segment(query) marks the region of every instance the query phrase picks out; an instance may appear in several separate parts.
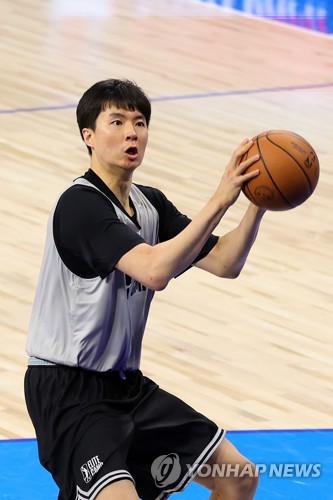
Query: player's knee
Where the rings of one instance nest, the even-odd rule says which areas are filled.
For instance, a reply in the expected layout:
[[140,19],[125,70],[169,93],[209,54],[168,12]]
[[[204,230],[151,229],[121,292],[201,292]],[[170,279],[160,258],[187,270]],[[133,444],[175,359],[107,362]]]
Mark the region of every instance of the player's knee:
[[[226,489],[226,487],[230,493],[232,491],[235,497],[247,500],[252,499],[257,488],[259,480],[257,468],[252,462],[247,462],[242,464],[229,474],[227,478],[217,478],[214,491],[217,495],[219,493],[224,494]],[[224,496],[220,497],[224,499]]]
[[139,500],[137,493],[133,484],[130,480],[124,479],[126,480],[121,480],[113,483],[109,485],[102,489],[100,493],[97,495],[96,500]]
[[236,488],[237,488],[240,494],[240,498],[253,498],[255,492],[257,488],[259,480],[257,470],[255,465],[249,462],[246,466],[248,473],[246,473],[240,477],[237,478]]

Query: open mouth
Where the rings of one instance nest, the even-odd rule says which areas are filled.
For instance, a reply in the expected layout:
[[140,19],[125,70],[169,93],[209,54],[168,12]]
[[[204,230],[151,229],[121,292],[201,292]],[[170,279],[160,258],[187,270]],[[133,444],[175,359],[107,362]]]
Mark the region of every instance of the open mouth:
[[138,155],[138,151],[137,147],[133,146],[128,148],[127,148],[125,152],[128,156],[132,158],[137,156]]

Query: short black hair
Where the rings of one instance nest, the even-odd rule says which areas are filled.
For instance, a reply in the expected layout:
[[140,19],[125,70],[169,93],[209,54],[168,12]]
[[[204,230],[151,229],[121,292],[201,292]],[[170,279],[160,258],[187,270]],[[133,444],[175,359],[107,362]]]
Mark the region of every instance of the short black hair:
[[[126,79],[107,79],[96,83],[87,90],[82,96],[77,106],[76,113],[78,125],[82,139],[85,140],[81,131],[85,128],[89,128],[95,131],[96,122],[97,118],[102,111],[113,105],[120,109],[124,109],[132,111],[137,110],[144,116],[148,127],[151,115],[151,104],[149,99],[142,89],[133,82]],[[90,157],[92,153],[91,148],[87,146]]]

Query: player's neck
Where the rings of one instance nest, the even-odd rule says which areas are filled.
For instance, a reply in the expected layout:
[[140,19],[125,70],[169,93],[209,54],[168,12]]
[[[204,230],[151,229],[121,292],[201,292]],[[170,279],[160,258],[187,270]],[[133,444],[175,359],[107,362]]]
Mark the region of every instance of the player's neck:
[[112,191],[124,208],[127,213],[131,216],[134,215],[134,211],[130,203],[130,198],[129,194],[130,194],[131,183],[122,182],[119,182],[112,184],[112,186],[108,186]]
[[109,188],[118,199],[126,211],[129,215],[133,215],[133,210],[130,204],[129,198],[132,181],[132,173],[128,172],[113,172],[99,167],[95,165],[91,165],[91,168],[101,179]]

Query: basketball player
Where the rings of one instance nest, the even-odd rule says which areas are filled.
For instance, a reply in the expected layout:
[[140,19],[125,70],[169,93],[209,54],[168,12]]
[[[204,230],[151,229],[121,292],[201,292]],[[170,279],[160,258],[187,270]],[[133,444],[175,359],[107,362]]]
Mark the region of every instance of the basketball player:
[[[258,170],[245,174],[246,167],[258,160],[257,156],[240,161],[253,143],[245,139],[235,151],[216,190],[201,211],[191,220],[180,213],[160,190],[132,183],[133,174],[142,162],[147,144],[151,110],[150,101],[139,87],[131,81],[109,80],[96,83],[84,93],[77,107],[78,126],[91,158],[90,169],[61,194],[49,219],[44,257],[34,303],[27,343],[29,359],[25,382],[27,407],[36,431],[40,461],[52,475],[60,490],[58,499],[135,500],[165,499],[173,492],[181,491],[192,478],[211,490],[211,499],[245,500],[253,498],[257,483],[254,466],[224,437],[225,431],[143,375],[140,369],[141,345],[150,305],[155,291],[163,290],[171,280],[192,266],[225,278],[234,278],[239,275],[255,239],[264,211],[250,204],[240,224],[232,231],[220,237],[211,234],[228,209],[237,199],[244,182],[258,174]],[[230,464],[232,470],[247,468],[251,473],[240,474],[232,473],[227,477],[199,477],[198,468],[204,464]]]

